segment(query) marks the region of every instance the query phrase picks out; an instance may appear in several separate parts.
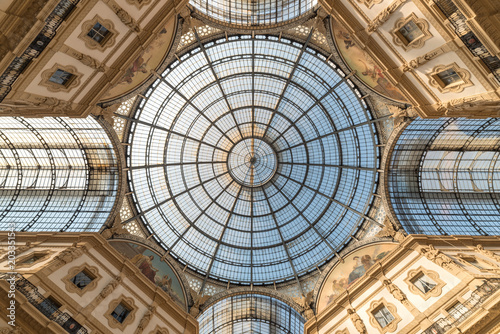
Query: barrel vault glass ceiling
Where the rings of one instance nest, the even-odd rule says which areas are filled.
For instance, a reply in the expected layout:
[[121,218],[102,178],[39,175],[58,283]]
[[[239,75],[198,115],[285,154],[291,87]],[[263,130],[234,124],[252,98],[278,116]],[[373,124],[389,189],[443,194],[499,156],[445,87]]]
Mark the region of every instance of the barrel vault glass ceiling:
[[198,44],[171,64],[148,89],[132,115],[128,150],[129,182],[138,215],[129,220],[140,218],[154,239],[191,270],[205,277],[238,284],[270,284],[293,280],[314,270],[335,256],[345,245],[363,222],[372,202],[378,179],[377,169],[379,162],[378,140],[371,113],[355,86],[336,65],[307,44],[273,36],[255,35],[237,35]]

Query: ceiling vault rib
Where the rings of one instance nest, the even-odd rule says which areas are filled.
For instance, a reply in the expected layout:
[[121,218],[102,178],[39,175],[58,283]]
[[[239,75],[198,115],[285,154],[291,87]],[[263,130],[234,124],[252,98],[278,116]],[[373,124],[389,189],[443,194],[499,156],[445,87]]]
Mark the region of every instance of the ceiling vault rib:
[[276,226],[276,229],[279,235],[282,242],[282,245],[285,250],[286,253],[296,281],[303,296],[304,294],[301,283],[296,270],[288,248],[281,231],[277,219],[273,210],[265,189],[265,188],[262,187],[262,191],[270,210],[272,211],[272,217],[274,222]]
[[[306,50],[309,43],[313,35],[314,28],[311,28],[310,32],[298,55],[296,59],[293,67],[285,84],[281,94],[278,100],[274,109],[278,110],[279,107],[289,85],[292,81],[293,76],[295,72],[299,65],[299,63],[303,55]],[[269,128],[272,123],[275,113],[273,113],[270,118],[266,127],[266,129],[262,137],[265,137]]]
[[228,226],[233,212],[237,202],[238,202],[239,196],[242,190],[242,187],[240,187],[231,208],[231,209],[226,220],[218,242],[214,251],[214,255],[212,257],[206,274],[201,286],[200,290],[200,294],[202,293],[207,281],[211,271],[216,256],[221,244],[223,237]]

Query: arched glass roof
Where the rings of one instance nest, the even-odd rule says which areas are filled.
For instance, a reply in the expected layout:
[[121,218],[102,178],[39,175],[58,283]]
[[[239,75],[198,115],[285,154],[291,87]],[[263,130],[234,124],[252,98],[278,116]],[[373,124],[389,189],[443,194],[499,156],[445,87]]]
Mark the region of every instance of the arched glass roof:
[[274,25],[293,19],[302,15],[313,9],[313,7],[317,4],[317,0],[303,0],[299,1],[289,0],[212,0],[190,0],[190,4],[194,6],[197,10],[211,18],[229,24],[241,26]]
[[118,161],[112,141],[98,119],[91,117],[85,118],[38,118],[2,117],[0,124],[0,230],[8,231],[14,223],[18,231],[40,231],[97,232],[107,220],[115,204],[120,181]]
[[129,221],[140,217],[156,240],[182,263],[207,277],[244,284],[264,284],[289,280],[310,272],[333,257],[345,244],[365,219],[376,187],[378,160],[377,138],[370,113],[358,90],[332,62],[306,45],[282,38],[258,35],[254,38],[245,35],[230,37],[199,45],[169,66],[147,91],[131,119],[128,154],[130,187],[139,213]]
[[496,118],[482,119],[449,118],[431,119],[422,119],[418,118],[408,125],[395,143],[389,166],[387,184],[392,206],[398,219],[408,233],[456,235],[498,235],[500,231],[499,222],[500,210],[500,120]]
[[263,295],[251,294],[245,294],[243,295],[235,295],[219,301],[204,311],[198,319],[200,326],[200,334],[239,334],[243,333],[276,334],[300,334],[304,333],[304,325],[305,321],[298,312],[288,305],[277,299]]

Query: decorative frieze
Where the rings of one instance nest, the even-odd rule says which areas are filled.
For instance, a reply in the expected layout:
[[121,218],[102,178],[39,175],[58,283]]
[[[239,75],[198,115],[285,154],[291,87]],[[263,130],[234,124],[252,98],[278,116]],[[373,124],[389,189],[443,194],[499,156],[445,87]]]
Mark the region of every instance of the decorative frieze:
[[466,97],[458,99],[453,99],[449,101],[439,104],[436,110],[443,113],[447,116],[459,116],[455,114],[465,112],[469,115],[474,114],[480,113],[487,114],[495,113],[497,114],[492,116],[500,116],[500,101],[496,100],[486,99],[481,96],[474,97]]
[[59,50],[62,52],[81,62],[83,64],[96,70],[100,72],[105,72],[106,68],[106,66],[105,66],[91,56],[84,54],[66,45],[65,45]]
[[134,31],[136,32],[140,32],[140,28],[138,24],[133,17],[118,4],[113,0],[104,0],[104,1],[112,10],[122,22],[123,23]]
[[[480,244],[479,244],[475,247],[475,251],[497,262],[500,262],[500,256],[489,250],[484,249],[484,247]],[[498,106],[498,101],[497,104]]]
[[3,116],[11,115],[13,116],[21,114],[26,114],[28,113],[34,116],[41,114],[46,114],[48,113],[57,115],[58,114],[63,115],[70,114],[72,110],[72,103],[67,101],[58,100],[58,99],[50,97],[42,98],[34,102],[25,100],[15,100],[7,99],[3,100],[0,104],[0,115]]
[[402,6],[407,0],[396,0],[393,2],[386,8],[376,16],[374,20],[368,24],[367,29],[370,33],[375,31],[386,22],[388,21],[392,14]]
[[402,69],[404,72],[408,72],[412,70],[414,70],[428,62],[433,59],[434,59],[443,54],[450,51],[450,47],[446,44],[427,53],[421,56],[419,56],[410,61],[408,64],[404,64]]

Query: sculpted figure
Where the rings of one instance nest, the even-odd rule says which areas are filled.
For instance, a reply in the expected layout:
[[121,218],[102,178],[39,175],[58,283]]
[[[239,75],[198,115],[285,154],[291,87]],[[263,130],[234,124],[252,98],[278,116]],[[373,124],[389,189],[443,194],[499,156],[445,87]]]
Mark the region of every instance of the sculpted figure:
[[358,314],[356,313],[354,309],[347,309],[349,316],[355,327],[360,334],[367,334],[366,326],[364,324],[362,320]]

